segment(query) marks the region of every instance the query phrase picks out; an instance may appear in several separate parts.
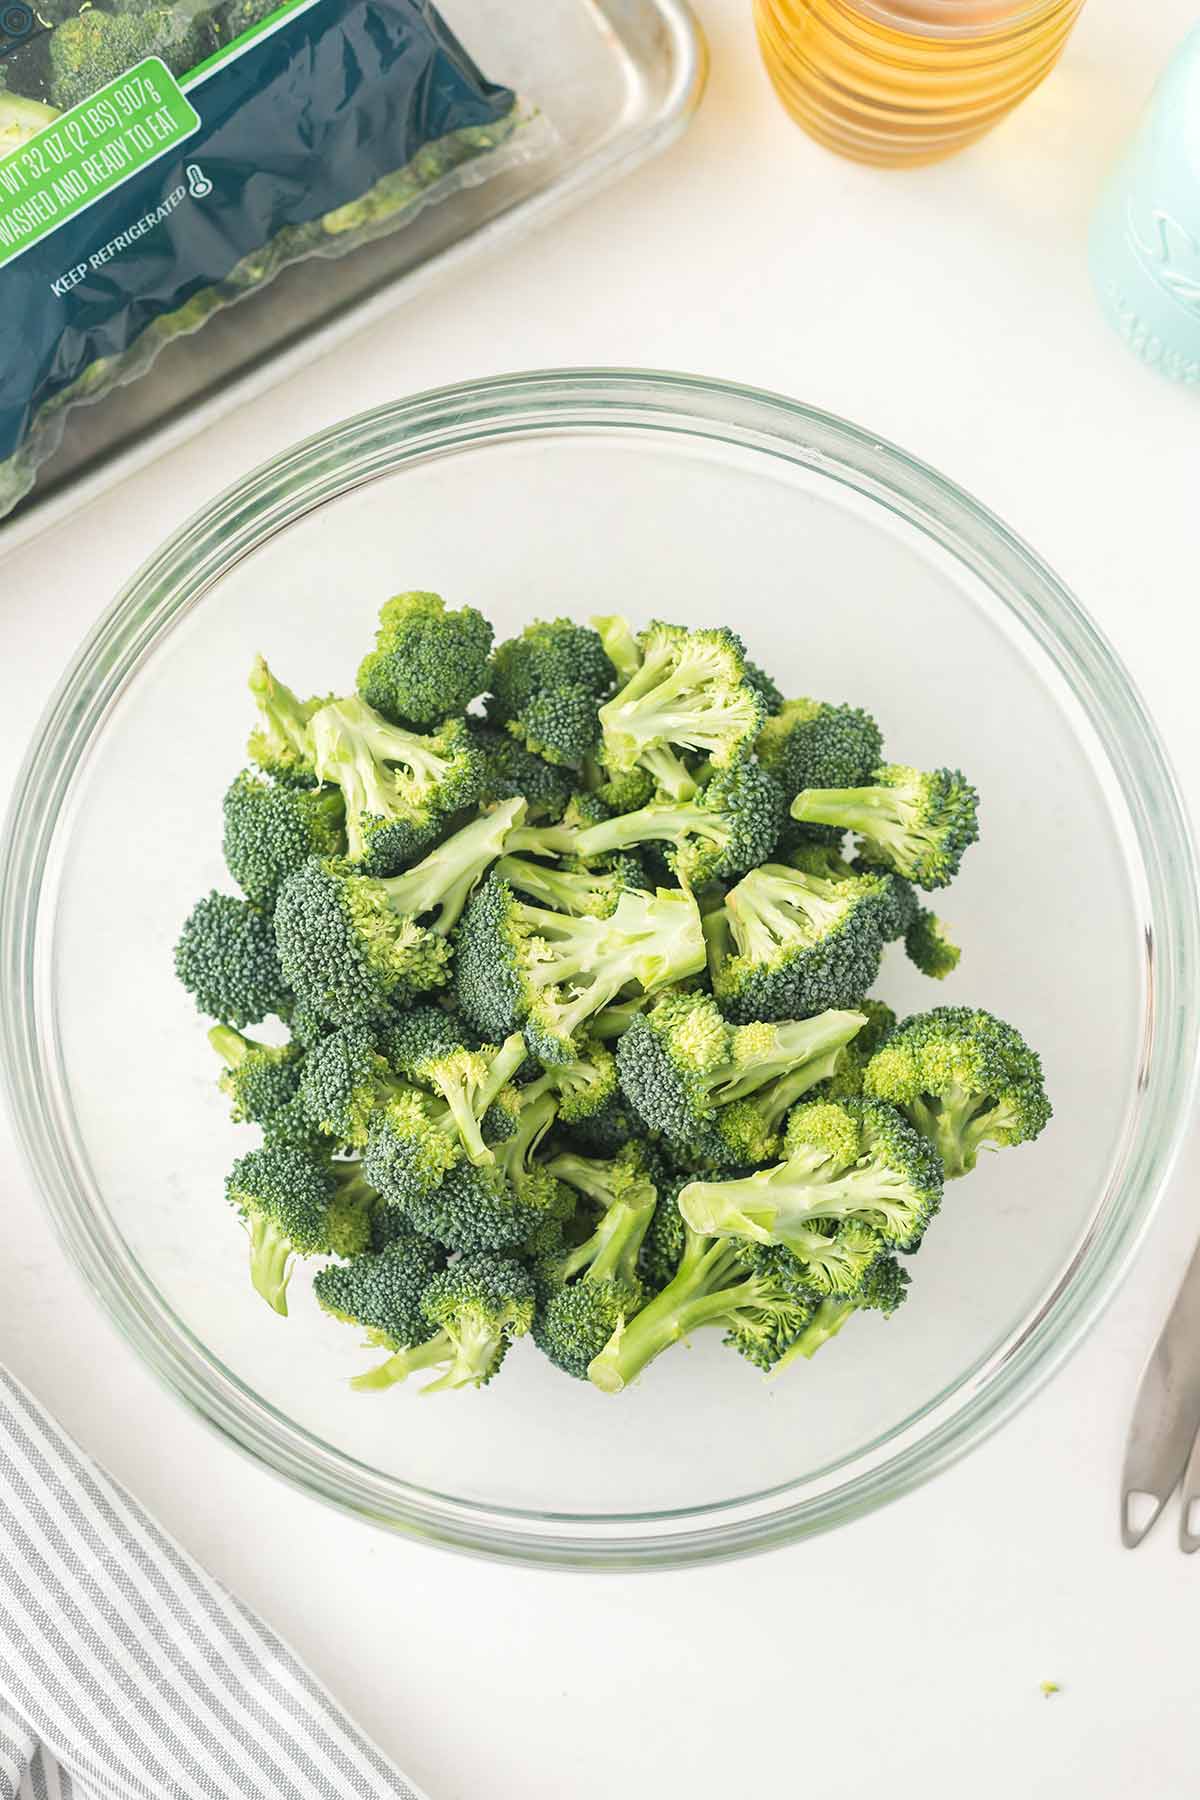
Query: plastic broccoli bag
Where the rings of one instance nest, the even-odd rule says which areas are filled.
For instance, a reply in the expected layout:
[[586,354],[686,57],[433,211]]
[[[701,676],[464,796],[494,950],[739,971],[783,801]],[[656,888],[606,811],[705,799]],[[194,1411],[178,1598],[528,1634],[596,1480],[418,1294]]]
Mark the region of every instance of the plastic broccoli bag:
[[0,0],[0,518],[18,502],[60,440],[67,411],[145,373],[165,344],[265,285],[289,263],[338,255],[405,224],[417,209],[540,148],[542,131],[511,91],[486,80],[428,0],[222,0],[156,5],[150,0]]

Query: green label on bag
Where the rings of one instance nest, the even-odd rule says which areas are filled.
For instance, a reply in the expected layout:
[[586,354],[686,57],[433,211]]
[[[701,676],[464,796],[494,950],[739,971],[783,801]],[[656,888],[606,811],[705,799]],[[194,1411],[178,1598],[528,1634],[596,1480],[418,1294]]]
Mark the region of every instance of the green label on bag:
[[[51,122],[19,148],[0,158],[0,267],[178,145],[198,128],[200,119],[161,59],[151,56]],[[84,277],[90,264],[63,273],[64,292]]]

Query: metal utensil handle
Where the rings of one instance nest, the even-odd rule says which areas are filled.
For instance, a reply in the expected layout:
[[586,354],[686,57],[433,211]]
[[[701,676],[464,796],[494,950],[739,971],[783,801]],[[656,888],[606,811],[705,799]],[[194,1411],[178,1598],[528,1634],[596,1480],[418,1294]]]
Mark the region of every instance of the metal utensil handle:
[[[1184,1473],[1200,1426],[1200,1245],[1192,1257],[1169,1316],[1141,1378],[1127,1443],[1121,1487],[1121,1535],[1126,1548],[1136,1547],[1149,1532]],[[1134,1512],[1138,1496],[1146,1496],[1156,1502],[1147,1516],[1135,1522]],[[1200,1483],[1200,1458],[1193,1458]]]

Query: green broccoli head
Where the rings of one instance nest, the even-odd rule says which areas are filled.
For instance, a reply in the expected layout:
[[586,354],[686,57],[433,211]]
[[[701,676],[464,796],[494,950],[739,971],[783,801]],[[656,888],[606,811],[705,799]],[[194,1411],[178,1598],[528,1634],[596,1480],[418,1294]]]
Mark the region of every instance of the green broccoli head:
[[578,768],[597,745],[599,734],[597,711],[600,699],[611,689],[614,673],[597,632],[564,619],[533,622],[520,635],[497,645],[490,669],[491,695],[488,704],[488,718],[501,725],[530,750],[553,764]]
[[484,1139],[491,1109],[528,1058],[523,1035],[512,1032],[502,1045],[471,1046],[461,1024],[439,1007],[417,1006],[400,1015],[387,1034],[387,1053],[393,1066],[439,1095],[449,1109],[469,1161],[479,1166],[491,1165],[495,1155]]
[[370,873],[388,875],[404,867],[431,842],[447,819],[476,803],[482,788],[484,765],[477,743],[462,719],[447,719],[435,734],[422,735],[393,724],[355,697],[325,705],[312,718],[310,726],[318,778],[337,785],[343,794],[350,856]]
[[267,1143],[311,1151],[317,1148],[318,1136],[299,1103],[298,1090],[305,1059],[303,1047],[293,1042],[278,1046],[255,1042],[229,1026],[218,1025],[209,1032],[209,1042],[225,1064],[218,1084],[230,1102],[233,1122],[260,1125]]
[[457,992],[463,1014],[474,1027],[492,1039],[522,1027],[531,1050],[547,1065],[578,1060],[581,1032],[591,1018],[632,984],[647,992],[695,974],[704,966],[704,946],[698,911],[690,894],[660,889],[656,894],[628,890],[608,918],[573,917],[520,901],[508,883],[492,875],[469,905],[457,938],[456,961]]
[[402,1221],[399,1230],[378,1253],[365,1252],[342,1264],[332,1264],[319,1271],[314,1279],[314,1293],[323,1310],[337,1319],[366,1331],[368,1342],[394,1352],[426,1342],[435,1330],[421,1310],[421,1301],[432,1277],[445,1267],[446,1255],[440,1244],[404,1228]]
[[[778,780],[789,804],[802,789],[856,787],[867,782],[882,758],[882,736],[874,719],[862,709],[803,698],[785,701],[766,722],[755,745],[758,758]],[[809,827],[808,836],[836,842],[843,836],[840,827]]]
[[328,695],[302,700],[272,673],[263,657],[258,656],[253,664],[248,685],[258,707],[259,723],[248,739],[247,754],[257,767],[278,782],[303,788],[317,786],[310,722],[314,714],[328,702]]
[[382,1027],[366,1024],[341,1027],[322,1037],[307,1053],[299,1081],[299,1102],[313,1128],[344,1146],[361,1149],[367,1142],[371,1118],[376,1109],[405,1089],[379,1048]]
[[345,852],[343,799],[337,790],[308,790],[272,782],[249,771],[241,771],[227,791],[223,803],[224,830],[222,851],[230,874],[248,898],[260,906],[271,908],[282,880],[310,856],[337,857]]
[[330,1208],[336,1185],[327,1163],[291,1148],[263,1147],[240,1158],[227,1178],[226,1197],[241,1215],[250,1237],[250,1267],[253,1286],[274,1310],[287,1315],[286,1292],[293,1255],[308,1256],[330,1252]]
[[534,1312],[534,1287],[531,1275],[520,1263],[485,1252],[466,1256],[431,1277],[420,1298],[420,1310],[432,1334],[421,1343],[398,1352],[378,1368],[355,1379],[352,1385],[361,1390],[388,1388],[418,1370],[440,1370],[439,1377],[421,1391],[425,1393],[486,1384],[496,1375],[512,1340],[531,1331]]
[[338,862],[312,858],[283,882],[277,901],[274,920],[279,962],[289,985],[304,1004],[333,1024],[363,1022],[378,1016],[392,1000],[400,1001],[445,984],[449,977],[450,948],[445,938],[394,907],[382,881],[351,874]]
[[785,812],[782,792],[772,776],[756,762],[744,760],[716,769],[696,799],[677,804],[658,802],[588,827],[574,834],[573,852],[585,860],[644,844],[659,843],[669,846],[672,865],[680,880],[695,887],[721,877],[741,873],[766,860],[778,839]]
[[893,1255],[887,1254],[876,1259],[855,1298],[827,1297],[821,1299],[804,1329],[800,1332],[775,1367],[778,1374],[798,1357],[809,1360],[858,1312],[877,1311],[885,1318],[890,1318],[907,1296],[909,1277]]
[[509,831],[523,817],[523,804],[515,799],[463,827],[406,872],[387,879],[359,875],[337,862],[312,858],[282,883],[275,911],[275,931],[281,965],[297,999],[332,1024],[366,1023],[399,1004],[448,982],[451,948],[448,937],[478,879],[503,851]]
[[624,1319],[588,1367],[588,1378],[602,1391],[616,1394],[632,1383],[655,1358],[676,1343],[687,1342],[701,1329],[717,1327],[728,1345],[765,1372],[775,1368],[811,1318],[819,1297],[806,1283],[807,1272],[787,1253],[760,1252],[757,1246],[698,1235],[684,1223],[681,1248],[670,1278],[630,1319]]
[[174,950],[175,972],[202,1012],[239,1029],[286,1009],[289,998],[268,915],[250,902],[213,891],[193,907]]
[[809,824],[821,824],[858,833],[866,861],[891,870],[927,890],[947,885],[957,873],[965,850],[978,839],[978,796],[959,771],[944,768],[926,773],[905,765],[889,764],[874,769],[869,785],[803,789],[792,802],[791,817]]
[[[772,1241],[785,1241],[788,1222],[809,1217],[856,1218],[876,1229],[889,1245],[905,1251],[915,1250],[941,1201],[943,1174],[938,1154],[895,1108],[871,1099],[852,1098],[840,1102],[814,1101],[796,1106],[789,1115],[784,1147],[787,1160],[780,1171],[767,1171],[763,1189],[771,1189],[765,1209],[775,1208]],[[752,1219],[763,1224],[766,1214],[753,1211]]]
[[975,1167],[980,1148],[1000,1148],[1035,1140],[1051,1117],[1040,1059],[1015,1028],[985,1011],[959,1007],[942,1007],[907,1019],[893,1031],[871,1059],[864,1076],[865,1093],[898,1107],[940,1154],[947,1179],[962,1176]]
[[866,876],[831,882],[781,864],[766,863],[747,874],[726,896],[723,912],[705,921],[712,987],[723,1007],[736,1019],[803,1018],[823,1009],[853,1006],[878,976],[883,947],[880,925],[881,881]]
[[493,635],[491,624],[476,610],[468,606],[456,611],[448,610],[440,596],[425,592],[408,592],[390,598],[381,609],[375,649],[365,657],[358,671],[357,690],[368,705],[395,723],[431,724],[464,712],[471,700],[485,689]]
[[862,1013],[829,1011],[811,1020],[730,1026],[710,995],[694,992],[664,994],[645,1015],[634,1018],[616,1045],[620,1087],[647,1126],[660,1133],[686,1158],[725,1167],[763,1162],[776,1153],[784,1115],[800,1096],[831,1074],[863,1022]]
[[525,800],[530,821],[558,823],[572,794],[573,771],[551,763],[527,748],[507,731],[468,719],[465,724],[482,759],[480,802],[486,805],[517,797]]
[[961,949],[952,940],[943,921],[928,908],[918,907],[903,936],[906,954],[920,972],[934,979],[943,980],[957,969],[961,956]]
[[677,764],[654,761],[657,752],[706,756],[714,768],[725,768],[746,758],[762,725],[766,707],[761,694],[747,681],[743,644],[726,628],[687,629],[657,621],[638,637],[641,663],[620,691],[600,709],[604,763],[617,774],[643,765],[673,797],[682,798]]

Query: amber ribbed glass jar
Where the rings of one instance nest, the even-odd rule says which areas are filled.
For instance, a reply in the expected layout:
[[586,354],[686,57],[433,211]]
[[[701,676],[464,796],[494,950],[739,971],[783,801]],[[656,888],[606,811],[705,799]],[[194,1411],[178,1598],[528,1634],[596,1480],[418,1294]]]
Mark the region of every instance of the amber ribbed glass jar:
[[850,158],[886,166],[938,161],[983,135],[1040,83],[1056,63],[1084,0],[889,0],[754,0],[757,31],[769,74],[787,109],[814,138]]

